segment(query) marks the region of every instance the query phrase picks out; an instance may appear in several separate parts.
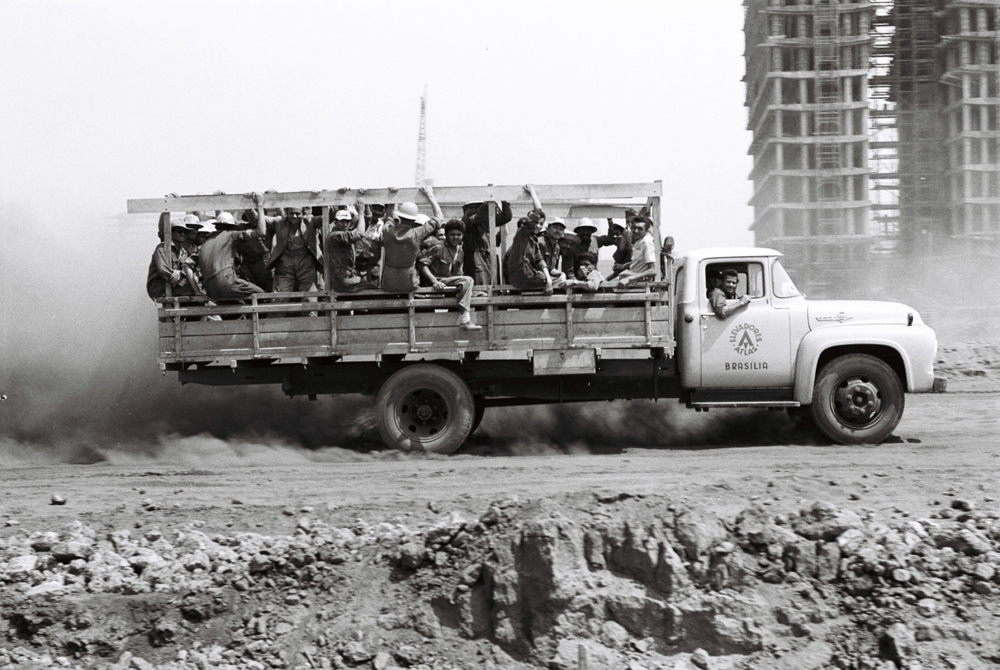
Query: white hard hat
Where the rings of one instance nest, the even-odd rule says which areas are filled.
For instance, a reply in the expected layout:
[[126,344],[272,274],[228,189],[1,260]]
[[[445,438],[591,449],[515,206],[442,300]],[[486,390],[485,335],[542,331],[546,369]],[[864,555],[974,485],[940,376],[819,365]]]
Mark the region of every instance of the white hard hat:
[[352,220],[352,215],[348,210],[344,209],[343,210],[339,210],[335,213],[334,220]]
[[430,217],[424,214],[418,214],[414,220],[415,224],[421,225],[429,221]]
[[402,219],[415,220],[419,214],[419,210],[417,206],[414,202],[403,202],[396,210],[397,216]]
[[215,225],[215,219],[210,219],[202,223],[202,228],[197,232],[202,233],[213,233],[217,232]]
[[223,224],[236,226],[236,222],[234,217],[229,211],[224,211],[217,215],[216,222],[219,224]]

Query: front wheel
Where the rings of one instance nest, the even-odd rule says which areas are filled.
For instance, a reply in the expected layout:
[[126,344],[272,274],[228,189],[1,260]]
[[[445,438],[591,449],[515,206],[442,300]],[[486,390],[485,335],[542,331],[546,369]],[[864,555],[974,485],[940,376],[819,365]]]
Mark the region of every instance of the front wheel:
[[407,452],[419,452],[449,454],[457,450],[471,433],[475,414],[475,404],[469,388],[459,376],[440,365],[416,364],[402,369],[392,375],[379,392],[376,402],[379,434],[386,445]]
[[900,421],[904,407],[904,390],[899,378],[887,364],[874,356],[863,354],[852,354],[839,357],[826,364],[818,374],[813,394],[811,413],[818,428],[828,437],[841,444],[877,444],[889,437]]

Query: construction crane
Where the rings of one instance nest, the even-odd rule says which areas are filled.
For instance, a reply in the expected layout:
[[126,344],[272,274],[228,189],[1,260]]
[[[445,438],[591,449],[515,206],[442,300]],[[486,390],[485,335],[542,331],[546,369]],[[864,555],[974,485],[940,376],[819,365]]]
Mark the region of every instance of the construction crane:
[[415,186],[420,187],[425,186],[426,134],[426,111],[427,85],[425,84],[424,91],[420,101],[420,117],[419,126],[415,180]]

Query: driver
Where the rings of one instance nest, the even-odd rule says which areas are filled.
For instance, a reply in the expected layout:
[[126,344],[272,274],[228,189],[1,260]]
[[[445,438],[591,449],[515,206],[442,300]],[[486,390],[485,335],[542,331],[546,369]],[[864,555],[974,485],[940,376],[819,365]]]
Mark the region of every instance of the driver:
[[736,292],[739,280],[738,273],[733,269],[727,269],[722,272],[721,284],[711,290],[708,297],[710,306],[717,317],[724,320],[738,309],[750,303],[750,297],[745,295],[737,299]]

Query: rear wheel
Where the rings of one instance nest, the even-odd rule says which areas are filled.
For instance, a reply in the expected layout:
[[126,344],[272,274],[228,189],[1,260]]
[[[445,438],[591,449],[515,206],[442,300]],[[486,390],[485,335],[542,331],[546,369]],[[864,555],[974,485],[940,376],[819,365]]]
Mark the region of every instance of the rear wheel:
[[475,412],[475,404],[469,388],[458,375],[438,365],[418,364],[403,368],[392,375],[379,392],[377,399],[378,424],[379,434],[386,445],[407,452],[420,452],[450,454],[462,445],[472,430]]
[[900,421],[904,407],[904,389],[895,372],[882,360],[866,354],[852,354],[837,358],[825,365],[818,375],[813,394],[811,413],[817,426],[827,437],[842,444],[879,443],[889,437]]

